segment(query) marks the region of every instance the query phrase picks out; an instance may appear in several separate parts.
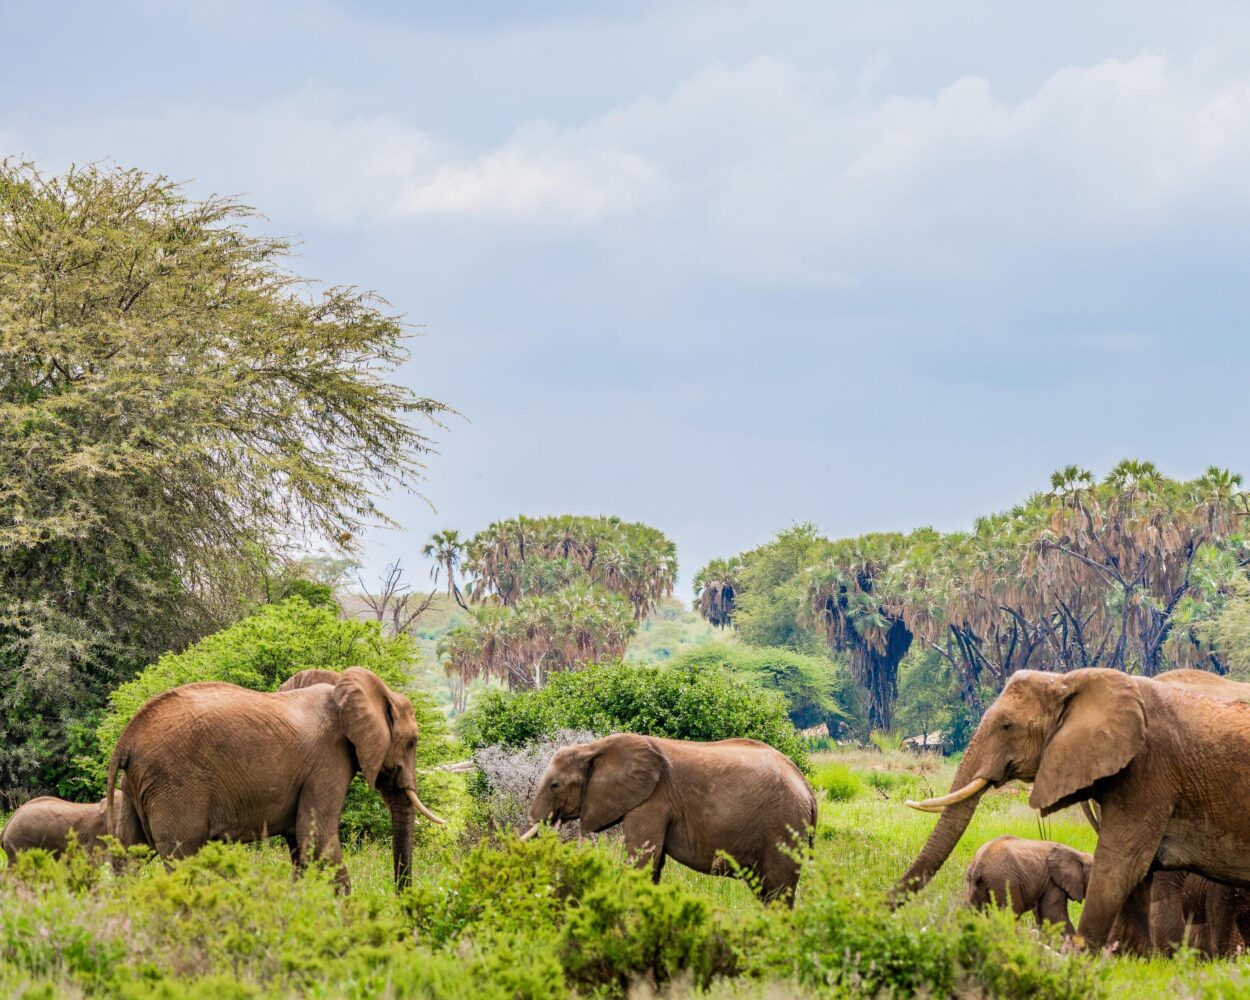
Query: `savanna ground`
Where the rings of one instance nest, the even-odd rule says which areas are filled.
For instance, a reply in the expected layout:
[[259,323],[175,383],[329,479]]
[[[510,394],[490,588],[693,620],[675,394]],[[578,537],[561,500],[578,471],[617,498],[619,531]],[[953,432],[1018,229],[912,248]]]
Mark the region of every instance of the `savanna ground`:
[[522,845],[508,834],[475,847],[464,814],[452,819],[459,832],[425,830],[416,854],[413,886],[400,896],[392,890],[389,846],[370,842],[347,851],[354,892],[339,898],[323,872],[292,881],[285,850],[278,845],[214,846],[169,870],[158,862],[136,862],[121,876],[72,856],[61,864],[33,851],[0,879],[0,994],[16,996],[318,996],[534,997],[580,995],[763,997],[813,996],[1250,996],[1250,980],[1237,961],[1206,962],[1193,955],[1150,960],[1066,954],[1054,934],[1016,925],[1006,914],[972,915],[958,906],[965,866],[978,845],[999,833],[1054,839],[1090,851],[1095,837],[1077,810],[1058,815],[1041,824],[1019,788],[988,793],[956,854],[919,898],[892,914],[881,898],[927,836],[934,818],[904,808],[903,799],[949,788],[953,764],[897,752],[849,751],[816,755],[811,763],[822,806],[814,853],[794,911],[761,907],[743,882],[701,876],[670,862],[659,887],[621,869],[618,843],[562,844],[550,833]]

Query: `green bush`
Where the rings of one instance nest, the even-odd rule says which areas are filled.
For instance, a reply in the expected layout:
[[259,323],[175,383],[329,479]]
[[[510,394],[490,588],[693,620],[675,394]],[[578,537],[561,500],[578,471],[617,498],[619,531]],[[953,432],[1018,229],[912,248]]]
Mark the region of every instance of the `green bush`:
[[[329,607],[315,607],[297,595],[277,604],[264,605],[254,614],[176,654],[165,655],[112,693],[107,711],[96,728],[93,741],[82,736],[80,745],[93,752],[79,757],[80,789],[84,796],[103,795],[109,758],[125,725],[148,699],[171,688],[196,681],[221,681],[260,691],[271,691],[294,672],[315,667],[338,670],[353,666],[365,666],[411,699],[420,729],[416,766],[424,769],[450,759],[455,752],[447,722],[428,694],[412,689],[410,670],[417,657],[415,645],[407,636],[385,636],[378,623],[342,619]],[[344,811],[343,834],[350,839],[390,835],[390,814],[379,797],[358,778],[352,785]],[[445,775],[434,775],[422,780],[422,800],[436,810],[453,805],[455,779]]]
[[705,644],[673,660],[677,666],[721,666],[753,682],[762,688],[779,692],[786,700],[788,714],[795,727],[804,728],[826,723],[833,732],[848,719],[837,699],[852,682],[846,667],[824,656],[811,655],[780,647],[756,647],[721,644]]
[[815,863],[806,868],[798,909],[775,912],[768,924],[767,942],[752,950],[751,972],[758,976],[793,975],[804,985],[835,996],[981,996],[1070,1000],[1101,995],[1102,967],[1058,950],[1058,938],[1049,938],[1045,949],[1006,912],[983,914],[961,909],[953,916],[954,925],[936,925],[930,912],[915,904],[893,912],[881,896],[867,892],[828,863]]
[[694,663],[666,665],[614,663],[595,666],[580,672],[556,674],[543,690],[512,693],[495,690],[486,692],[475,707],[461,717],[460,735],[472,749],[493,745],[519,746],[553,736],[561,729],[585,729],[600,735],[624,731],[669,738],[707,741],[738,737],[754,738],[777,748],[806,770],[806,757],[801,741],[787,717],[784,699],[777,692],[763,690],[721,666]]
[[849,801],[863,792],[864,786],[859,776],[846,765],[836,762],[832,762],[821,765],[817,768],[811,778],[814,788],[823,793],[831,802]]
[[868,771],[867,780],[869,785],[873,788],[886,793],[889,797],[911,796],[920,789],[920,778],[916,775],[910,773],[879,770]]
[[873,730],[870,734],[870,741],[880,752],[896,752],[901,750],[905,737],[902,732],[896,731]]
[[[498,845],[481,844],[459,856],[441,849],[417,855],[412,886],[398,897],[389,882],[390,853],[377,845],[348,853],[355,891],[337,897],[330,872],[315,869],[293,882],[282,847],[214,844],[168,867],[152,859],[123,875],[91,873],[80,851],[58,862],[42,851],[27,852],[0,888],[0,994],[171,997],[324,996],[328,997],[419,996],[495,1000],[510,998],[624,997],[636,988],[731,995],[802,995],[843,997],[970,996],[1064,1000],[1104,996],[1109,960],[1060,952],[1057,931],[1038,932],[1017,925],[1008,911],[980,915],[925,896],[891,912],[881,894],[862,887],[894,863],[875,845],[869,863],[848,859],[843,849],[865,844],[863,832],[848,829],[836,849],[819,850],[805,867],[796,908],[759,906],[740,885],[668,870],[658,886],[644,872],[629,869],[616,845],[564,842],[548,831],[525,843],[508,836]],[[1154,985],[1175,996],[1174,966],[1163,966]]]

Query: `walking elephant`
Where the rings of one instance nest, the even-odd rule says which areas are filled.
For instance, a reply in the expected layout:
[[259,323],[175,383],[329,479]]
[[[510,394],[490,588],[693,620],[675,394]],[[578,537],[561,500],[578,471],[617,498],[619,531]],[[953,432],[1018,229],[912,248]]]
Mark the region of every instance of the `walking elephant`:
[[1031,840],[1004,834],[987,842],[976,851],[965,877],[965,902],[974,908],[985,909],[991,904],[1001,907],[1009,906],[1017,917],[1031,911],[1040,926],[1044,921],[1060,925],[1068,937],[1074,932],[1068,913],[1068,902],[1084,900],[1092,861],[1091,855],[1052,841]]
[[[223,683],[193,683],[163,693],[146,702],[124,729],[111,759],[108,781],[109,830],[124,844],[145,843],[167,858],[189,855],[210,840],[254,841],[275,835],[285,838],[297,869],[311,857],[339,864],[338,881],[345,892],[351,885],[342,866],[338,827],[348,787],[357,770],[384,797],[392,815],[393,877],[401,888],[409,879],[415,811],[438,823],[444,822],[422,804],[417,792],[414,753],[419,732],[411,702],[365,668],[352,667],[338,675],[322,671],[295,675],[279,693],[261,693]],[[113,802],[118,773],[126,772],[126,798]]]
[[1019,671],[984,715],[958,768],[950,794],[910,805],[942,815],[919,855],[895,887],[894,895],[922,888],[945,861],[969,823],[984,790],[1016,779],[1032,783],[1030,804],[1045,815],[1088,798],[1101,808],[1101,829],[1078,932],[1087,944],[1102,948],[1118,914],[1131,937],[1149,941],[1150,883],[1146,876],[1153,870],[1185,870],[1237,886],[1250,887],[1250,746],[1250,705],[1207,697],[1181,684],[1165,683],[1104,669],[1083,669],[1064,674]]
[[42,796],[30,800],[17,809],[5,825],[0,840],[10,865],[14,863],[18,852],[38,848],[49,851],[58,856],[66,850],[69,833],[73,829],[80,847],[89,852],[99,846],[99,838],[107,834],[106,799],[93,803],[77,803],[50,796]]
[[627,852],[638,867],[651,867],[653,879],[658,882],[666,857],[702,873],[726,875],[750,874],[763,900],[784,899],[792,905],[800,867],[793,853],[804,841],[810,846],[818,808],[810,785],[792,761],[768,745],[747,738],[701,743],[618,733],[586,744],[563,748],[555,754],[540,781],[527,816],[533,825],[521,836],[528,837],[545,821],[579,820],[583,831],[595,833],[621,823]]

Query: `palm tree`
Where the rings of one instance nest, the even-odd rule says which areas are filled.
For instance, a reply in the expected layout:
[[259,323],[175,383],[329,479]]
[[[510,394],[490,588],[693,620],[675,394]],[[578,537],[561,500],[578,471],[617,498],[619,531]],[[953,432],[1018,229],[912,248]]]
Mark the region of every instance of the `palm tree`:
[[440,571],[446,571],[448,597],[453,598],[462,609],[468,610],[455,579],[456,568],[461,564],[465,550],[465,544],[460,540],[458,530],[447,529],[433,534],[430,542],[422,549],[423,555],[434,560],[431,577],[436,587]]

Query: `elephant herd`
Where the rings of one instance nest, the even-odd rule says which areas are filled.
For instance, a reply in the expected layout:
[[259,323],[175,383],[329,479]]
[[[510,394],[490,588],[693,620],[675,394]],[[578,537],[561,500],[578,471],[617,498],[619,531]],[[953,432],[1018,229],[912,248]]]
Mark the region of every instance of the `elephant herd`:
[[[1067,925],[1066,900],[1085,898],[1077,933],[1087,947],[1115,946],[1138,953],[1179,944],[1187,925],[1205,924],[1202,946],[1212,953],[1228,953],[1250,928],[1250,802],[1250,687],[1203,671],[1175,670],[1148,679],[1106,669],[1083,669],[1064,674],[1020,670],[982,718],[959,765],[950,794],[908,805],[941,815],[925,845],[893,891],[894,899],[923,888],[949,857],[987,789],[1017,780],[1033,784],[1029,803],[1043,815],[1082,803],[1099,836],[1093,856],[1066,856],[1045,842],[993,840],[978,852],[965,889],[974,904],[984,895]],[[1066,875],[1052,874],[1051,860],[1076,864]]]
[[[964,895],[974,907],[994,902],[1073,930],[1066,913],[1069,900],[1085,901],[1076,933],[1085,945],[1143,952],[1178,944],[1189,926],[1204,925],[1201,947],[1215,955],[1250,943],[1250,714],[1250,687],[1202,671],[1174,670],[1150,679],[1101,668],[1062,673],[1018,671],[986,712],[958,766],[950,794],[907,804],[940,817],[920,853],[890,893],[893,902],[922,889],[951,855],[987,789],[1017,780],[1032,784],[1030,804],[1044,815],[1079,803],[1099,833],[1093,856],[1057,844],[1002,836],[980,847],[967,874]],[[418,729],[411,704],[368,670],[353,667],[341,672],[303,670],[270,695],[215,682],[192,684],[158,695],[143,706],[124,730],[110,761],[107,799],[88,806],[38,798],[19,809],[2,832],[8,856],[25,847],[63,848],[71,826],[84,844],[109,833],[124,845],[145,844],[166,857],[185,856],[213,839],[248,841],[281,835],[297,868],[313,857],[338,865],[339,885],[349,888],[337,832],[348,786],[357,771],[380,793],[392,812],[394,881],[402,887],[409,878],[416,813],[441,824],[417,796],[415,758]],[[702,873],[750,876],[761,898],[792,902],[800,871],[795,848],[812,844],[817,799],[794,762],[767,745],[746,738],[701,743],[619,734],[557,751],[539,782],[528,812],[528,838],[544,823],[578,822],[590,834],[620,824],[627,854],[657,880],[667,857]]]

